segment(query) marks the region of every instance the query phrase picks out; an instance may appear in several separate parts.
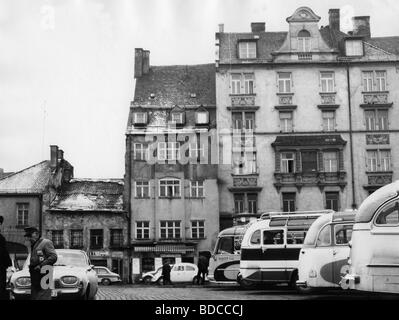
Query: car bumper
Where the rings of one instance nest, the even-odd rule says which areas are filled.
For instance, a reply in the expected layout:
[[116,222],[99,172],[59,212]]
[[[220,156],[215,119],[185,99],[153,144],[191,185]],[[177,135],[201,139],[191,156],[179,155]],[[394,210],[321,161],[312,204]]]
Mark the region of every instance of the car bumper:
[[[52,299],[63,298],[68,298],[77,299],[83,297],[84,293],[83,289],[81,288],[64,288],[60,289],[52,289],[51,291],[51,295]],[[29,299],[31,295],[31,289],[16,288],[12,290],[11,289],[11,294],[14,299]]]
[[298,280],[297,282],[296,280],[296,285],[297,287],[301,287],[305,288],[309,285],[307,285],[307,281],[302,281]]

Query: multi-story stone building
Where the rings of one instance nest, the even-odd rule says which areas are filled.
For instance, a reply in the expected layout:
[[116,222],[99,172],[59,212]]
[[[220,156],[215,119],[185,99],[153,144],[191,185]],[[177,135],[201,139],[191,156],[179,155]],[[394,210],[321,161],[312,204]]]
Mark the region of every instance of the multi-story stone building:
[[394,121],[399,115],[399,37],[372,38],[370,30],[370,17],[353,17],[354,31],[347,34],[340,31],[340,10],[334,9],[329,10],[329,25],[319,28],[320,17],[307,7],[301,7],[296,10],[292,16],[287,18],[287,31],[281,32],[266,31],[265,23],[251,23],[252,32],[240,33],[226,33],[222,24],[216,36],[216,88],[218,129],[221,148],[218,174],[219,180],[219,200],[221,215],[221,229],[238,221],[243,222],[266,211],[285,211],[330,209],[343,210],[358,207],[369,193],[399,177],[398,123]]
[[132,277],[136,279],[144,272],[153,270],[168,260],[174,262],[196,262],[200,251],[209,251],[213,248],[219,229],[219,213],[217,175],[217,157],[211,160],[212,142],[216,136],[215,64],[184,66],[149,66],[149,51],[135,49],[135,73],[136,83],[134,100],[131,104],[126,134],[125,198],[130,221],[130,231],[129,236],[132,246]]
[[10,253],[13,258],[26,258],[28,251],[24,241],[24,228],[28,226],[36,226],[42,233],[43,229],[43,213],[49,208],[51,201],[55,198],[57,190],[64,184],[68,182],[73,176],[73,168],[69,162],[64,159],[64,152],[56,146],[51,146],[51,151],[50,160],[46,160],[18,172],[12,174],[0,180],[0,215],[4,215],[4,223],[2,227],[2,231],[7,241],[7,245]]
[[128,226],[126,212],[123,207],[123,180],[117,179],[100,180],[90,179],[72,179],[70,182],[63,184],[49,208],[44,214],[43,225],[48,238],[52,240],[56,248],[79,249],[87,252],[93,265],[107,267],[120,275],[124,282],[129,282],[129,267],[127,233]]

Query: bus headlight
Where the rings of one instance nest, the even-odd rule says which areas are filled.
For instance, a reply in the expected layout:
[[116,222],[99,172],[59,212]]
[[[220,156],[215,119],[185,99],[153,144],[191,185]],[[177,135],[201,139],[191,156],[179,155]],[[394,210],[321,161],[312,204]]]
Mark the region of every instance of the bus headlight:
[[316,278],[317,276],[317,272],[315,270],[311,270],[309,273],[309,278]]

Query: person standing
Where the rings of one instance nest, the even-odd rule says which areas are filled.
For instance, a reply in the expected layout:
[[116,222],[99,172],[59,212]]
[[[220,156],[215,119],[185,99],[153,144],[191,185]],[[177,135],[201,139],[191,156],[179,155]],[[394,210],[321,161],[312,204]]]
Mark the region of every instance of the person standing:
[[[7,282],[7,269],[8,267],[12,266],[12,264],[8,251],[6,247],[6,241],[3,235],[0,232],[0,300],[9,300],[9,295],[6,288]],[[0,215],[0,226],[2,225],[4,221],[4,217]]]
[[205,282],[205,277],[208,272],[208,262],[209,264],[207,257],[203,256],[205,255],[200,255],[198,259],[198,267],[197,280],[197,284],[204,284]]
[[170,265],[168,261],[166,261],[163,266],[162,269],[163,283],[164,285],[171,284],[170,276],[171,270],[171,269]]
[[52,266],[57,260],[57,255],[53,244],[51,240],[41,237],[40,233],[38,229],[34,227],[26,227],[25,230],[25,236],[30,243],[31,247],[31,252],[29,269],[31,278],[31,300],[51,300],[51,288],[42,288],[41,283],[42,277],[47,274],[41,272],[44,266]]

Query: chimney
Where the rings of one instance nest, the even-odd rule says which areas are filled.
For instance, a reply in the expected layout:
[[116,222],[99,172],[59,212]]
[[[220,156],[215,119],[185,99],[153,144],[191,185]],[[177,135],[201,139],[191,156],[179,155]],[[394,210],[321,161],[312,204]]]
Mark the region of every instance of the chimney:
[[370,38],[371,37],[370,24],[370,16],[357,16],[352,18],[353,24],[353,35],[356,36],[361,36],[366,38]]
[[60,149],[59,149],[57,154],[58,162],[59,163],[61,163],[63,161],[64,157],[64,151]]
[[141,77],[143,74],[143,49],[141,48],[136,48],[135,51],[135,62],[134,77],[137,78]]
[[56,170],[58,166],[58,146],[56,145],[51,145],[50,148],[50,165],[51,169]]
[[219,27],[219,33],[224,33],[224,24],[220,24],[218,25]]
[[340,9],[330,9],[329,12],[329,26],[331,30],[340,31]]
[[255,22],[251,23],[251,30],[253,33],[256,32],[265,32],[265,23],[263,22]]
[[142,72],[143,76],[144,74],[148,74],[150,69],[150,51],[148,50],[144,50],[143,53],[143,59]]

